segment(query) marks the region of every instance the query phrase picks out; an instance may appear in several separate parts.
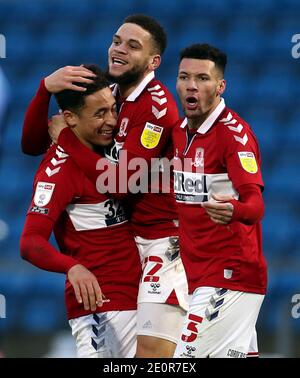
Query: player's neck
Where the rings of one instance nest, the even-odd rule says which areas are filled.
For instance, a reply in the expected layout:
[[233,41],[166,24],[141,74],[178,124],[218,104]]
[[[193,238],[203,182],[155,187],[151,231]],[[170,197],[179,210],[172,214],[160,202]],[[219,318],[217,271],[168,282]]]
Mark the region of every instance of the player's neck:
[[126,85],[119,85],[119,88],[121,97],[125,99],[137,88],[140,83],[139,81],[138,83]]
[[92,150],[94,150],[94,146],[82,137],[81,135],[76,128],[73,128],[71,129],[80,141],[83,144],[87,147]]
[[132,94],[135,90],[142,82],[145,78],[151,71],[148,71],[148,70],[136,81],[131,83],[125,84],[120,83],[119,85],[119,89],[121,97],[126,99],[126,98]]

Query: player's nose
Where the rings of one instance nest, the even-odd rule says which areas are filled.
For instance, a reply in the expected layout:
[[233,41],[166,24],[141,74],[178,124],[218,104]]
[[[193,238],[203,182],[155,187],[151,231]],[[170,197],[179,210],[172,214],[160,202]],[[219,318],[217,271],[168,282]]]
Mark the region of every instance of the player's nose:
[[196,81],[192,78],[191,78],[187,80],[186,83],[186,87],[187,91],[195,91],[197,90],[197,86]]

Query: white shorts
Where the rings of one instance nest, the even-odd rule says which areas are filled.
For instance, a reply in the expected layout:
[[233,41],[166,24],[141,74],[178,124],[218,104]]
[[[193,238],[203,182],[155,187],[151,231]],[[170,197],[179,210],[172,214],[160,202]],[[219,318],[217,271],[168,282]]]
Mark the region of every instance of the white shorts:
[[261,305],[264,299],[264,295],[221,289],[210,287],[200,287],[193,293],[188,313],[184,323],[182,335],[175,352],[174,357],[187,358],[191,357],[202,358],[243,358],[247,357],[251,341],[255,332],[255,327]]
[[135,240],[140,253],[141,260],[143,264],[143,272],[139,288],[138,303],[166,303],[171,293],[175,291],[180,307],[187,311],[188,307],[188,299],[189,301],[187,281],[184,268],[179,253],[179,245],[177,254],[173,254],[173,258],[172,262],[168,256],[169,251],[174,251],[174,244],[170,241],[175,239],[175,237],[169,237],[152,240],[144,239],[140,237],[136,237]]
[[72,335],[75,337],[77,350],[77,356],[80,358],[134,358],[136,351],[136,310],[132,311],[112,311],[88,315],[69,320],[69,323],[72,329]]
[[255,329],[251,339],[247,356],[247,358],[259,357],[258,344],[257,338],[257,334],[256,329]]
[[170,341],[176,344],[180,338],[184,320],[186,315],[186,311],[177,306],[174,306],[163,303],[138,303],[137,320],[137,334],[139,335],[152,336],[166,340]]

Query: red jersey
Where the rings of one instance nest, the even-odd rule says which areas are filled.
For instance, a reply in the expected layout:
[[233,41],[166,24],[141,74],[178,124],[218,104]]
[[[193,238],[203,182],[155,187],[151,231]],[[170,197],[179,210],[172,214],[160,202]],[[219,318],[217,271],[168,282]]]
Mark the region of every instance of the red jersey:
[[[126,150],[131,157],[142,157],[149,163],[152,158],[172,157],[171,133],[174,125],[179,119],[176,103],[172,96],[165,86],[154,78],[154,72],[150,72],[143,80],[135,90],[123,101],[118,98],[118,85],[114,87],[113,91],[120,109],[118,117],[118,133],[115,139],[115,144],[105,155],[109,161],[117,163],[120,149]],[[135,235],[148,239],[155,239],[178,234],[177,221],[177,208],[173,193],[151,193],[150,186],[147,194],[141,194],[129,195],[129,206],[131,213],[131,221]],[[70,130],[65,129],[60,133],[59,143],[71,156],[92,181],[96,182],[99,172],[95,168],[99,157],[80,143]]]
[[266,263],[263,255],[262,246],[261,224],[247,225],[234,220],[226,226],[214,223],[201,206],[202,202],[206,201],[214,194],[232,195],[237,199],[239,187],[246,184],[256,184],[263,187],[263,182],[260,167],[261,159],[257,141],[249,125],[234,112],[226,107],[223,99],[214,111],[200,127],[194,133],[188,130],[186,119],[177,124],[173,131],[173,141],[175,150],[174,165],[174,189],[178,206],[181,255],[187,276],[190,294],[198,287],[209,286],[261,294],[265,293],[267,280]]
[[[139,85],[122,103],[118,117],[118,122],[119,132],[115,139],[116,143],[125,150],[137,156],[143,157],[149,161],[152,158],[165,157],[172,158],[171,134],[173,126],[177,122],[179,117],[176,102],[166,87],[159,81],[155,79],[153,71]],[[172,235],[177,235],[178,231],[173,221],[178,219],[177,208],[173,193],[167,194],[163,194],[151,193],[149,185],[149,193],[144,194],[140,199],[134,199],[130,202],[131,212],[131,222],[136,235],[149,239],[155,239]],[[113,92],[117,99],[117,93],[118,87],[116,86]]]
[[[103,293],[110,302],[105,302],[102,307],[98,307],[96,311],[100,312],[124,310],[133,310],[137,308],[137,298],[141,267],[139,255],[125,212],[121,203],[97,192],[95,187],[62,149],[55,144],[48,151],[39,168],[35,177],[34,186],[35,193],[28,211],[24,234],[33,224],[52,221],[55,237],[62,253],[71,257],[91,271],[97,278]],[[84,310],[83,305],[77,302],[73,288],[67,278],[65,292],[67,312],[69,319],[89,314],[91,311]]]

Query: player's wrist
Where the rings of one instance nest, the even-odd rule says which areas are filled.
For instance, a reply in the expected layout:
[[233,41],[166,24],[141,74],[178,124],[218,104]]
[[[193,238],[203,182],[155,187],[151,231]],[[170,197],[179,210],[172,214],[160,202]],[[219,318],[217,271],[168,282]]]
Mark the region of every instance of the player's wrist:
[[46,83],[46,78],[43,78],[40,83],[39,89],[39,93],[45,96],[47,96],[47,98],[50,98],[52,93],[48,88],[48,87]]

